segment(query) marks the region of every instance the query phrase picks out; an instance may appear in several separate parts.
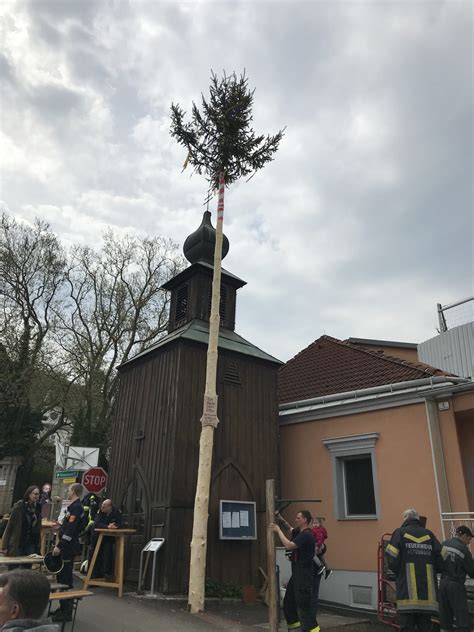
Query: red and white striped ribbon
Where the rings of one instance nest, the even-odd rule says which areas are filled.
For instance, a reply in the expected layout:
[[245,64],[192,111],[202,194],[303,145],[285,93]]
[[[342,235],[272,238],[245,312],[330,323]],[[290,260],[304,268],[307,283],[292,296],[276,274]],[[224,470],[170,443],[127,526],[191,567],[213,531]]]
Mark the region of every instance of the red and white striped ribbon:
[[219,175],[219,187],[218,194],[217,217],[218,220],[223,220],[224,214],[224,195],[225,185],[224,174],[222,171]]

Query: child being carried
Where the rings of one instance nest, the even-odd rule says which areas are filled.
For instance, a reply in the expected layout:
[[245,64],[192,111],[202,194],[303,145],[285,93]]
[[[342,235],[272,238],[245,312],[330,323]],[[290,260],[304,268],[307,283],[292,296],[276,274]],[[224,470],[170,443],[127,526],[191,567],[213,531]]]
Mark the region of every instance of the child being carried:
[[326,529],[323,525],[324,521],[323,517],[317,517],[313,522],[312,530],[316,543],[315,555],[313,560],[317,568],[316,573],[319,574],[325,573],[325,580],[329,577],[332,572],[324,556],[327,550],[325,543],[325,541],[328,537],[328,533]]

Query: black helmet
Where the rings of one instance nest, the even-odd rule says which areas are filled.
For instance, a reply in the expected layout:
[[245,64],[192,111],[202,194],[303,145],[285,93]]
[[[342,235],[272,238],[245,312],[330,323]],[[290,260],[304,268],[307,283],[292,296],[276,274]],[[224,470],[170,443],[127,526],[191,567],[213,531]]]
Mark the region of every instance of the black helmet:
[[57,556],[53,556],[51,551],[44,556],[43,562],[48,572],[55,574],[59,573],[63,568],[64,564],[61,553]]

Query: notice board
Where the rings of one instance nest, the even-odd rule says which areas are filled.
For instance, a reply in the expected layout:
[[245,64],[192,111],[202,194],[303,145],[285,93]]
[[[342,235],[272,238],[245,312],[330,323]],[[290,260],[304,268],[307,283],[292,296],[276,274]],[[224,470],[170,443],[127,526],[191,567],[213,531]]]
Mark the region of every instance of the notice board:
[[256,523],[256,503],[249,501],[220,500],[219,524],[220,528],[219,536],[221,540],[257,540]]

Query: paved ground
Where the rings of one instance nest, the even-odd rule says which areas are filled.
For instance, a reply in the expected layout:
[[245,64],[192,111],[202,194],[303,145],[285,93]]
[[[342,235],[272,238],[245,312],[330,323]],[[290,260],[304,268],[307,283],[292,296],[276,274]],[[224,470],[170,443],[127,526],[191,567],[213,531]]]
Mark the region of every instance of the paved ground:
[[[248,606],[240,602],[210,602],[203,615],[191,615],[187,613],[185,602],[174,600],[152,600],[140,598],[126,594],[121,600],[112,592],[105,589],[93,588],[94,596],[85,599],[80,603],[74,632],[106,632],[110,630],[117,632],[219,632],[262,632],[268,628],[266,607],[261,604]],[[377,628],[373,626],[365,620],[343,617],[328,613],[322,613],[318,616],[322,632],[329,629],[333,632],[364,632],[368,630],[376,632]],[[282,624],[281,631],[286,630],[286,626]]]
[[161,602],[150,607],[135,599],[125,596],[121,600],[110,591],[93,588],[94,596],[84,599],[79,605],[75,628],[75,632],[105,632],[109,631],[118,632],[185,632],[209,632],[210,626],[204,621],[199,620],[185,612],[179,605],[168,602]]

